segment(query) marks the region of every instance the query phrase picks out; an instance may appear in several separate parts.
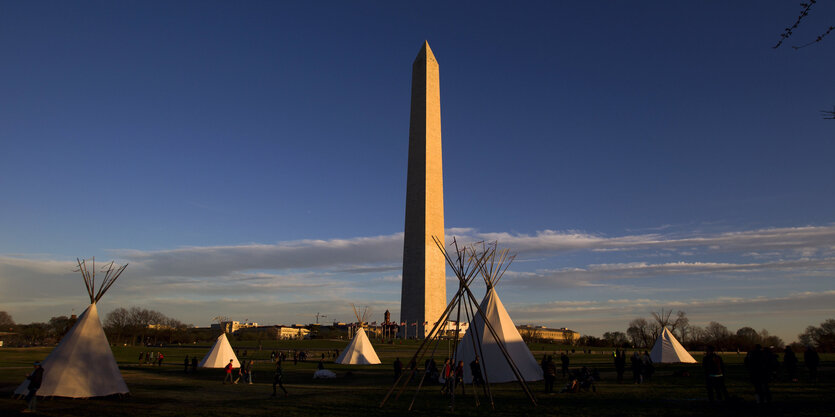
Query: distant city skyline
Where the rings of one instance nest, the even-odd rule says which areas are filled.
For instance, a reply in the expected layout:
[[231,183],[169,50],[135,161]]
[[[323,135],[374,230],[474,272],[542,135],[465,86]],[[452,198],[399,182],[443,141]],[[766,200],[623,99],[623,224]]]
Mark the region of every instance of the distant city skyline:
[[195,325],[208,326],[216,315],[268,324],[314,322],[317,311],[332,320],[352,321],[351,303],[370,306],[378,322],[386,309],[399,318],[411,62],[426,39],[440,62],[446,237],[465,241],[494,240],[519,255],[497,289],[515,323],[567,327],[586,335],[626,330],[629,320],[663,308],[686,311],[693,326],[718,321],[733,330],[743,326],[765,329],[789,342],[810,325],[835,317],[835,140],[835,123],[819,115],[835,103],[835,88],[828,82],[835,38],[795,51],[790,46],[816,37],[835,11],[835,5],[821,2],[781,48],[772,48],[800,10],[785,2],[593,4],[528,3],[510,6],[504,3],[395,5],[387,3],[326,4],[189,2],[163,3],[2,3],[0,21],[0,308],[22,324],[83,311],[87,303],[80,276],[72,270],[76,256],[131,264],[98,308],[103,317],[115,307],[142,306]]

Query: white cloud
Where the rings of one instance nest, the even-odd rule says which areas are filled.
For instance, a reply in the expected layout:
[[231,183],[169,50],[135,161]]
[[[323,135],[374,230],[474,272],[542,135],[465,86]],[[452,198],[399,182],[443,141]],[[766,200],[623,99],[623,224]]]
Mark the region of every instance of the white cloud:
[[[276,243],[183,248],[149,251],[130,249],[113,250],[119,262],[131,264],[108,298],[126,304],[166,305],[171,307],[170,315],[196,314],[195,310],[234,305],[237,299],[252,311],[289,303],[323,300],[329,305],[359,300],[395,305],[399,304],[399,274],[402,252],[402,233],[343,239],[289,241]],[[519,253],[519,259],[506,274],[502,283],[521,296],[527,294],[538,295],[559,288],[583,288],[589,291],[615,288],[627,279],[665,277],[677,281],[718,275],[770,277],[774,280],[802,277],[832,277],[835,272],[835,225],[780,228],[685,236],[657,233],[610,237],[582,232],[545,230],[533,234],[483,233],[471,228],[453,228],[446,230],[448,243],[454,235],[460,242],[499,241],[500,246]],[[45,257],[0,256],[0,303],[7,309],[29,314],[40,309],[66,309],[68,305],[84,304],[85,293],[79,275],[73,271],[75,260],[58,260]],[[588,254],[603,262],[585,264],[571,252]],[[666,257],[687,257],[687,261],[652,263],[662,254]],[[41,320],[67,311],[42,312]],[[558,258],[563,267],[541,266]],[[798,290],[821,289],[820,285],[813,288],[800,286]],[[77,298],[67,303],[68,294]],[[191,300],[187,304],[173,300]]]

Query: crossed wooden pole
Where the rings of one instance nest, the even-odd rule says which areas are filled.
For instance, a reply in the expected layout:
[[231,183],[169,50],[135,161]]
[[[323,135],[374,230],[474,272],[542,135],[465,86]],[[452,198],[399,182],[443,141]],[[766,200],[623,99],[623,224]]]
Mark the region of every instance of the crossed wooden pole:
[[[441,330],[456,310],[456,324],[453,348],[454,353],[450,366],[454,367],[458,360],[457,355],[462,306],[466,318],[470,324],[479,315],[490,333],[515,376],[522,390],[535,406],[536,399],[509,353],[504,342],[488,319],[469,287],[478,275],[482,275],[489,289],[496,284],[509,265],[506,261],[512,261],[513,257],[508,257],[507,250],[497,252],[497,243],[482,246],[482,251],[476,250],[475,245],[460,247],[454,237],[451,245],[455,248],[455,260],[449,255],[442,241],[433,235],[433,240],[458,279],[459,285],[456,293],[416,351],[409,362],[409,369],[398,377],[381,402],[379,408],[383,407],[396,390],[395,401],[406,391],[408,385],[418,368],[417,364],[428,353],[433,340],[435,344],[430,358],[434,355],[441,337]],[[482,359],[480,363],[482,374],[485,380],[482,389],[492,409],[496,409],[486,372],[487,361],[483,354],[481,338],[476,327],[471,325],[467,331],[474,332],[472,337],[474,354]],[[412,409],[428,373],[426,368],[407,410]],[[451,406],[454,410],[457,375],[451,384],[450,397]],[[476,407],[480,404],[475,387],[472,392]],[[499,252],[498,268],[496,268],[495,257]]]

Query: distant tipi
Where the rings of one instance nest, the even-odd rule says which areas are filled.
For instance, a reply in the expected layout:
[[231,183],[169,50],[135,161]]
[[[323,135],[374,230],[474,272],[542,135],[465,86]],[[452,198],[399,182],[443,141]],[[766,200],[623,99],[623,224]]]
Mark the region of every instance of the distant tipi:
[[[114,266],[113,261],[106,270],[106,275],[99,288],[95,291],[95,262],[93,258],[92,273],[87,270],[86,261],[82,260],[77,261],[87,289],[91,304],[79,317],[76,323],[61,340],[59,344],[40,364],[44,370],[42,385],[37,392],[38,396],[53,396],[77,398],[86,398],[129,393],[127,386],[122,377],[100,321],[96,304],[122,273],[128,265]],[[28,378],[14,392],[18,395],[25,395],[28,391]]]
[[204,368],[225,368],[231,360],[234,368],[239,368],[240,364],[229,342],[225,333],[222,333],[216,340],[215,344],[197,366]]
[[696,363],[696,361],[678,341],[672,333],[665,326],[655,343],[650,353],[651,360],[655,363]]
[[361,316],[354,306],[354,311],[358,321],[358,327],[353,339],[349,344],[340,354],[334,362],[338,364],[357,365],[369,365],[380,364],[381,362],[375,351],[362,326],[365,321],[367,314],[367,308]]

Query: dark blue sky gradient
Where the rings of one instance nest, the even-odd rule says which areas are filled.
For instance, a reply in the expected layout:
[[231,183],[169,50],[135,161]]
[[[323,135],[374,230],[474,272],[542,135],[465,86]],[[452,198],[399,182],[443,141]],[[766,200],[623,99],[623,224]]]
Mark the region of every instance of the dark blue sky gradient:
[[[533,233],[543,230],[576,230],[603,236],[620,236],[665,226],[676,232],[701,233],[831,224],[835,219],[835,121],[821,119],[819,112],[835,106],[835,84],[831,83],[835,38],[795,52],[790,46],[810,41],[832,24],[835,6],[822,1],[781,49],[771,48],[800,12],[796,3],[780,1],[618,2],[421,2],[420,6],[391,2],[216,2],[212,1],[0,2],[0,254],[75,257],[117,249],[160,250],[187,247],[387,235],[403,231],[411,63],[426,38],[440,62],[447,227],[469,227],[485,232]],[[601,254],[588,254],[589,262],[600,260]]]

